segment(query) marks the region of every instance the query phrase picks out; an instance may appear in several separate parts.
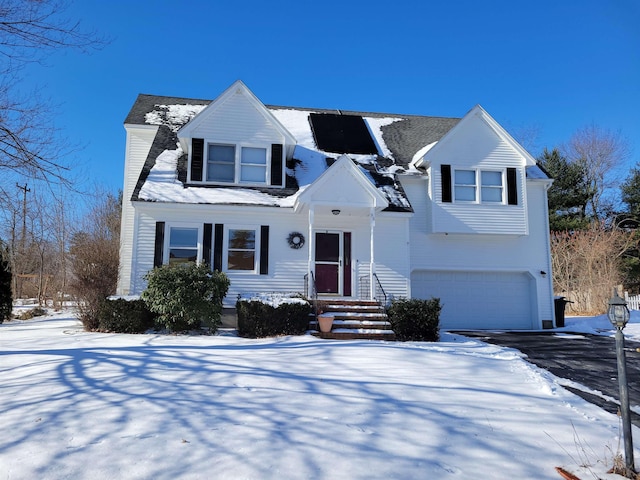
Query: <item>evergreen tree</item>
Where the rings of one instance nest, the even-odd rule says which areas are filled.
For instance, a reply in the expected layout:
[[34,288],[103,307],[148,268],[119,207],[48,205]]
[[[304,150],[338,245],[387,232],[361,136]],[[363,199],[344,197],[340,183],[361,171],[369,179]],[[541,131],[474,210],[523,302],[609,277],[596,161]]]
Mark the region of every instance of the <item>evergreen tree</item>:
[[621,186],[621,200],[626,206],[625,211],[617,215],[616,223],[619,228],[629,230],[635,230],[634,234],[637,240],[636,245],[628,250],[622,258],[623,270],[625,276],[624,280],[624,284],[626,288],[634,292],[640,292],[640,249],[637,244],[640,244],[640,232],[638,228],[640,225],[640,164],[631,170],[625,182]]
[[11,288],[12,284],[12,276],[8,248],[4,246],[0,240],[0,324],[6,319],[9,319],[12,311],[12,292]]
[[544,152],[538,159],[539,165],[555,180],[548,192],[549,220],[551,231],[562,231],[582,229],[587,228],[590,220],[587,216],[586,211],[591,195],[584,168],[581,164],[569,162],[555,147],[551,152],[545,148]]
[[623,203],[626,204],[626,213],[637,220],[640,220],[640,165],[637,165],[635,168],[631,169],[629,176],[621,186],[621,198]]

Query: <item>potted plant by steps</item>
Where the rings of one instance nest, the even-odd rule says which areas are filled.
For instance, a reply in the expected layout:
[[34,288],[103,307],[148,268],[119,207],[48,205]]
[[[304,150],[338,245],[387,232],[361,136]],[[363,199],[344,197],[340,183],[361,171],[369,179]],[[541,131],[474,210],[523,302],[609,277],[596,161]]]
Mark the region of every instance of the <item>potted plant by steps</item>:
[[316,302],[316,318],[319,329],[322,333],[327,333],[331,331],[334,317],[333,313],[325,313],[326,307],[326,302],[320,300]]
[[331,331],[334,318],[334,315],[331,313],[321,313],[317,315],[317,320],[319,328],[322,333],[327,333]]

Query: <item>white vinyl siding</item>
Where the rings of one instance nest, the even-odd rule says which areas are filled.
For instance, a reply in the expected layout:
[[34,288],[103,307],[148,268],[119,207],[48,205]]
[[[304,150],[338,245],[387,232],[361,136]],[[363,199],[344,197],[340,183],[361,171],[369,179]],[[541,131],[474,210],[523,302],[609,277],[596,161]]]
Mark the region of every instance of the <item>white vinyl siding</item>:
[[137,128],[130,126],[126,126],[127,136],[126,143],[122,210],[121,219],[120,261],[117,290],[118,294],[127,295],[135,290],[135,281],[132,277],[135,273],[134,259],[135,253],[134,243],[135,231],[135,213],[134,208],[130,200],[142,169],[156,134],[158,128]]
[[[374,257],[376,265],[376,273],[387,296],[387,300],[394,298],[408,298],[410,294],[410,286],[409,282],[410,272],[409,237],[410,223],[416,217],[396,217],[382,214],[377,217],[374,229],[375,241],[375,248]],[[369,241],[368,231],[363,232],[365,242]],[[366,262],[364,270],[368,271],[368,266]]]
[[[147,285],[142,276],[153,268],[155,228],[156,221],[165,221],[167,226],[199,227],[199,243],[202,243],[202,225],[208,223],[224,225],[223,241],[223,270],[232,283],[224,302],[226,307],[233,307],[239,293],[280,291],[304,293],[304,277],[307,272],[309,249],[312,242],[308,237],[308,216],[295,214],[289,209],[257,207],[240,207],[201,205],[168,205],[140,203],[138,235],[136,241],[139,254],[135,273],[136,283],[135,293],[140,294]],[[408,244],[409,216],[399,218],[393,214],[383,214],[376,217],[375,234],[375,254],[378,276],[387,294],[396,298],[409,297],[409,258],[406,250],[399,246]],[[319,232],[330,228],[351,233],[351,246],[352,298],[360,296],[359,276],[368,275],[370,256],[370,229],[369,216],[365,214],[361,216],[316,215],[315,222]],[[269,225],[269,275],[262,275],[244,270],[228,269],[229,241],[228,230],[255,230],[255,273],[260,262],[260,225]],[[304,247],[297,249],[289,247],[287,239],[291,232],[302,232],[305,238]]]
[[[225,307],[234,307],[238,293],[272,291],[303,292],[304,286],[304,276],[307,270],[308,240],[303,248],[297,249],[290,248],[286,239],[291,231],[307,232],[306,216],[292,215],[291,210],[278,208],[273,209],[262,207],[257,208],[202,205],[168,205],[140,203],[138,232],[136,243],[138,251],[137,262],[134,275],[135,287],[131,293],[140,294],[147,286],[142,276],[153,268],[155,228],[156,221],[164,221],[168,225],[202,226],[206,223],[223,224],[226,233],[229,229],[240,229],[255,230],[256,236],[260,236],[260,225],[270,225],[269,259],[269,275],[261,275],[257,273],[260,258],[256,258],[254,272],[250,274],[245,270],[228,270],[228,235],[223,232],[222,269],[232,282],[224,303]],[[256,238],[256,257],[259,257],[260,245]],[[202,231],[198,238],[202,239]]]
[[[445,142],[432,155],[429,172],[430,198],[438,208],[431,208],[431,231],[435,233],[450,234],[458,233],[492,235],[528,235],[530,231],[527,213],[528,207],[526,193],[525,160],[512,145],[497,135],[482,119],[473,117],[455,132],[455,138],[451,137]],[[460,201],[455,198],[456,180],[456,171],[476,171],[476,201]],[[452,202],[442,202],[443,194],[441,164],[451,165],[452,187],[454,197]],[[509,168],[515,168],[515,180],[514,185],[517,204],[513,205],[507,204],[507,184],[506,173]],[[502,186],[497,185],[497,178],[488,175],[483,181],[481,172],[500,172]],[[484,180],[485,186],[484,192],[481,185]],[[501,202],[491,201],[499,197]]]
[[[510,272],[528,276],[531,290],[531,298],[534,303],[531,307],[533,326],[527,328],[541,328],[542,322],[553,320],[553,297],[548,237],[548,225],[546,221],[545,182],[527,182],[527,199],[531,225],[530,234],[521,236],[515,235],[485,234],[481,235],[455,234],[444,235],[432,232],[432,216],[439,215],[441,206],[430,200],[428,193],[429,184],[414,177],[401,177],[402,185],[415,212],[410,224],[410,262],[412,274],[411,296],[415,298],[428,298],[438,290],[428,292],[415,282],[416,272],[459,272],[472,271],[476,273]],[[491,321],[481,303],[477,303],[475,315],[469,319],[468,328],[476,328],[479,321]],[[453,292],[448,302],[468,302],[464,285],[449,284]],[[504,290],[502,297],[503,302],[520,302],[510,298]],[[510,211],[513,206],[503,206],[499,210]],[[470,205],[482,211],[483,205]],[[517,308],[508,304],[508,309]]]
[[[260,110],[242,95],[233,95],[214,110],[210,121],[205,121],[197,125],[190,134],[192,138],[203,138],[205,143],[203,181],[216,184],[236,184],[260,186],[269,185],[271,176],[271,160],[272,144],[285,145],[285,139],[281,132],[268,120]],[[225,121],[214,121],[219,118]]]
[[[222,143],[240,143],[248,139],[257,144],[285,143],[282,135],[262,113],[242,95],[234,95],[225,102],[217,107],[213,114],[214,118],[210,121],[201,122],[191,133],[192,138],[217,139],[225,140]],[[224,119],[224,121],[215,121],[215,119]]]

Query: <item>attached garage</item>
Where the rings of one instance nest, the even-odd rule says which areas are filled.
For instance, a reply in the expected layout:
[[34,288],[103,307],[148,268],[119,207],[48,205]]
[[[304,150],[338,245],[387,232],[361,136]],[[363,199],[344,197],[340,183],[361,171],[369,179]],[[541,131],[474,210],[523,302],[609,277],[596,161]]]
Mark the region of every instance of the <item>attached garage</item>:
[[518,329],[527,330],[540,328],[533,320],[537,317],[535,309],[536,292],[534,279],[526,272],[441,271],[425,270],[418,270],[411,273],[412,297],[427,299],[433,297],[439,297],[442,305],[441,320],[441,327],[445,329]]

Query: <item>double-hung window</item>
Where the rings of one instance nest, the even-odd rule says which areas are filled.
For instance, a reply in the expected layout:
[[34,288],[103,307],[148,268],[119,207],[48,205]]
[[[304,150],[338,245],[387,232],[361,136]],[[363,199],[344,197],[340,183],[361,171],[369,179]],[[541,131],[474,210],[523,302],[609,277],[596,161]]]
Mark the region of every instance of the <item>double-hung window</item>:
[[208,147],[207,166],[207,181],[224,182],[234,183],[235,179],[235,162],[236,150],[235,145],[210,144]]
[[229,228],[227,231],[227,270],[232,271],[256,271],[256,266],[257,252],[256,248],[257,244],[256,239],[256,230],[245,228]]
[[240,182],[257,183],[266,183],[267,159],[267,152],[266,148],[246,147],[241,147]]
[[486,170],[456,169],[454,172],[454,197],[455,201],[463,202],[486,203],[504,203],[504,176],[502,171],[498,170]]
[[474,170],[469,170],[455,169],[454,186],[454,197],[456,201],[475,202],[477,194],[476,171]]
[[503,175],[501,171],[480,171],[481,185],[481,197],[480,201],[483,203],[503,203]]
[[243,146],[228,144],[209,144],[207,155],[207,169],[206,180],[212,182],[262,184],[267,183],[267,149],[265,148]]
[[196,227],[182,227],[172,226],[169,228],[168,243],[168,258],[166,263],[173,264],[180,264],[192,262],[196,263],[198,259],[199,239],[199,229]]

